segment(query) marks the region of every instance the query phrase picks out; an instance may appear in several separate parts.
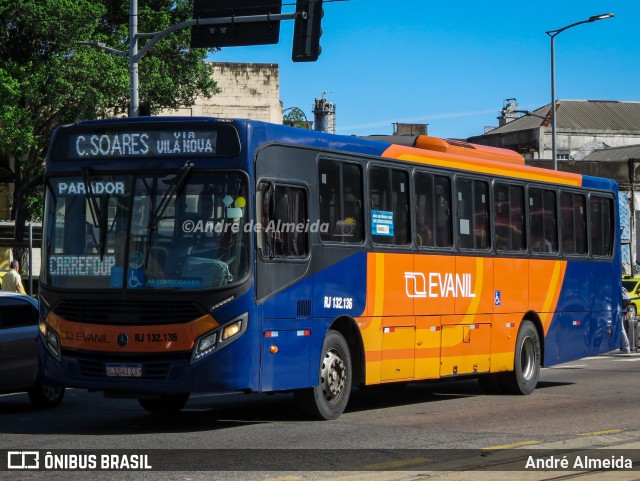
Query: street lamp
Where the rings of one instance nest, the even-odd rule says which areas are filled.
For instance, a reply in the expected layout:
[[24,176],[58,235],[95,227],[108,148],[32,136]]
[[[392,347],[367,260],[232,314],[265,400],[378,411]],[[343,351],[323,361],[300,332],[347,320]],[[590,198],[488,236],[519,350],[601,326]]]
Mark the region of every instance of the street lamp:
[[570,28],[583,24],[614,17],[614,13],[607,13],[589,17],[588,19],[571,24],[556,30],[546,31],[545,33],[550,36],[551,44],[551,110],[552,132],[552,161],[553,169],[557,170],[558,166],[557,161],[556,132],[556,106],[555,83],[555,37],[562,32]]

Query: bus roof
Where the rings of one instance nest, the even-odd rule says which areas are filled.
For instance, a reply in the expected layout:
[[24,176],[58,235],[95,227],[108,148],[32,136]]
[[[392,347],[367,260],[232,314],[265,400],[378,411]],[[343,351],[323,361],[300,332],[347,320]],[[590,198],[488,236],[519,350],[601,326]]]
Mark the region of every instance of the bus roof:
[[525,161],[524,157],[516,152],[511,150],[474,144],[459,140],[445,139],[424,135],[406,135],[384,136],[377,135],[364,137],[366,139],[375,140],[432,151],[448,153],[480,158],[491,160],[497,160],[518,165],[524,165]]

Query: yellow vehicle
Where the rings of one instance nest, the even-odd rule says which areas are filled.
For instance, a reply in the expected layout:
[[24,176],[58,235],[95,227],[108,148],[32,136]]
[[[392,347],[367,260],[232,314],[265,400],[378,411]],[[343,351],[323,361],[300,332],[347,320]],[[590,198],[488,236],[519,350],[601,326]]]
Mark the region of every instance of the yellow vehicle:
[[632,275],[622,275],[622,286],[628,291],[631,301],[628,310],[630,317],[634,318],[637,317],[638,309],[640,305],[640,275],[630,276]]

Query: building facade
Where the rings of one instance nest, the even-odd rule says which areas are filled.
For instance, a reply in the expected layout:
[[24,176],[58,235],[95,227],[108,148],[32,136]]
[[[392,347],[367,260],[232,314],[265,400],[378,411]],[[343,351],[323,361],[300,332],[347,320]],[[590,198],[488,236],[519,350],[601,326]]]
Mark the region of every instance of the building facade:
[[221,92],[210,98],[197,97],[193,106],[183,107],[176,110],[164,110],[158,115],[179,116],[210,116],[222,118],[246,118],[279,124],[283,124],[283,110],[280,98],[279,69],[277,64],[210,62],[213,77],[217,83]]
[[[556,139],[558,162],[572,162],[582,160],[591,153],[598,150],[640,144],[640,102],[627,102],[588,100],[558,100],[556,112]],[[500,126],[468,139],[472,143],[507,148],[519,152],[528,160],[546,161],[550,167],[552,154],[552,135],[550,103],[526,114],[513,108],[515,102],[509,102],[505,105],[499,118]],[[516,99],[506,99],[512,101]]]

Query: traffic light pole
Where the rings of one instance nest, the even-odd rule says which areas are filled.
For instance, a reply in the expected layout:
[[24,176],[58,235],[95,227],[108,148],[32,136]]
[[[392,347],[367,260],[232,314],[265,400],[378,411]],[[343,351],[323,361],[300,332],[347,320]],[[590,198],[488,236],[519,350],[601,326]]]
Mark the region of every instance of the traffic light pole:
[[[78,42],[82,44],[90,45],[120,56],[127,56],[129,61],[130,83],[130,117],[137,117],[139,113],[139,85],[138,64],[147,52],[163,38],[172,33],[188,28],[201,25],[266,22],[295,19],[298,15],[305,16],[307,12],[295,12],[287,14],[274,14],[196,19],[179,23],[161,31],[150,33],[138,33],[138,0],[130,0],[130,14],[129,25],[130,37],[128,53],[108,47],[100,42]],[[142,47],[138,49],[138,40],[145,38],[150,40]]]

